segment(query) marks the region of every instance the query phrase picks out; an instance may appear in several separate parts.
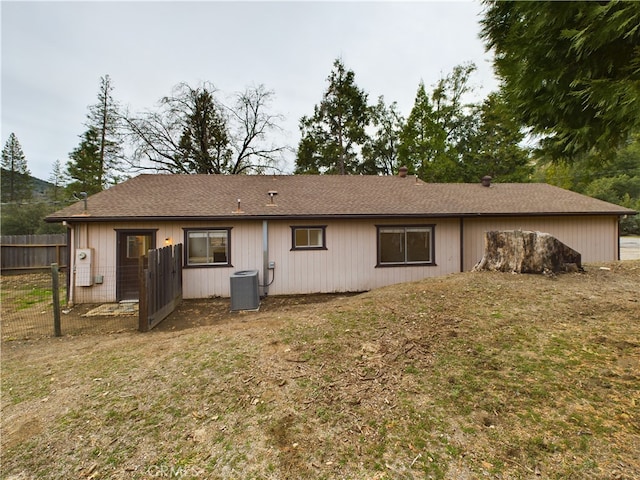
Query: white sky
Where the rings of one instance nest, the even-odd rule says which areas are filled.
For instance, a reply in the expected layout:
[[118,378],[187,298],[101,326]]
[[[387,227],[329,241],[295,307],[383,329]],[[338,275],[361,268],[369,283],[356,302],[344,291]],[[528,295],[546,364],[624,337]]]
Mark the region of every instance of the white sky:
[[[297,124],[301,116],[313,114],[313,107],[320,102],[334,60],[339,57],[355,74],[356,84],[368,93],[370,104],[383,94],[387,103],[396,101],[403,115],[409,115],[421,79],[428,88],[462,62],[474,61],[479,69],[472,78],[479,99],[497,87],[488,55],[478,35],[482,7],[479,2],[229,2],[202,1],[198,2],[15,2],[1,1],[1,65],[2,147],[12,131],[18,136],[32,174],[44,180],[49,179],[56,158],[64,166],[84,131],[88,106],[96,102],[100,77],[109,74],[114,84],[113,96],[120,104],[135,112],[154,108],[161,97],[170,94],[173,86],[183,81],[195,87],[202,81],[210,81],[227,96],[250,85],[263,84],[276,93],[271,112],[285,115],[286,144],[296,149],[300,136]],[[292,154],[288,164],[291,171],[295,158]]]

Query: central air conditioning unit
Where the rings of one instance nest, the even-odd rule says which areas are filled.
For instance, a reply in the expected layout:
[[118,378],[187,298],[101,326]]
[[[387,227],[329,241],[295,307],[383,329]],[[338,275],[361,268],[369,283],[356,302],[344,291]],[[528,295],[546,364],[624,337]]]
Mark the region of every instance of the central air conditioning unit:
[[231,311],[248,310],[258,310],[260,305],[259,289],[258,274],[258,270],[245,270],[243,271],[238,271],[231,275],[230,280]]

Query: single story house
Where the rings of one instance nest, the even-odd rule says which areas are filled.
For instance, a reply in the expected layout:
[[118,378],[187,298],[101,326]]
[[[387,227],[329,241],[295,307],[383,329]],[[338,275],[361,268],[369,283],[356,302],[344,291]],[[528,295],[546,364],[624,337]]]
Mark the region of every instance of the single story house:
[[137,176],[48,216],[47,222],[63,222],[68,228],[70,260],[70,300],[75,303],[111,302],[138,298],[137,276],[139,256],[149,249],[183,243],[183,298],[229,297],[230,279],[237,271],[257,270],[261,295],[270,295],[363,291],[383,286],[470,270],[482,257],[486,230],[530,230],[548,232],[582,254],[582,263],[615,261],[619,258],[619,218],[637,212],[556,187],[541,183],[518,184],[512,183],[442,184],[426,183],[412,176],[222,175],[174,175],[158,174]]

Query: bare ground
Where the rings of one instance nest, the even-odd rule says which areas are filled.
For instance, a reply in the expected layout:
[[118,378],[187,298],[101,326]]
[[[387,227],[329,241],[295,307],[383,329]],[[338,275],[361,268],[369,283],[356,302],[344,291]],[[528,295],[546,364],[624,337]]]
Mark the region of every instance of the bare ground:
[[640,261],[588,267],[586,273],[548,277],[491,273],[463,274],[390,287],[358,295],[267,298],[259,312],[229,313],[227,301],[187,301],[152,334],[124,333],[2,343],[2,476],[8,478],[284,478],[621,478],[640,479]]
[[[31,340],[52,336],[54,331],[51,289],[51,274],[47,272],[29,274],[1,275],[0,282],[2,301],[0,305],[1,329],[2,341],[22,340]],[[138,330],[137,310],[133,314],[103,315],[86,315],[103,304],[79,304],[70,309],[63,305],[61,320],[62,334],[74,336],[119,333]],[[234,321],[252,313],[230,312],[230,300],[226,298],[212,298],[197,300],[185,300],[177,312],[155,328],[159,331],[174,331],[201,326],[214,325],[226,321]],[[337,295],[312,294],[314,295],[270,296],[262,301],[259,309],[260,313],[285,312],[294,306],[319,304],[336,299]],[[345,298],[354,294],[343,294],[338,297]],[[64,290],[60,296],[64,298]]]

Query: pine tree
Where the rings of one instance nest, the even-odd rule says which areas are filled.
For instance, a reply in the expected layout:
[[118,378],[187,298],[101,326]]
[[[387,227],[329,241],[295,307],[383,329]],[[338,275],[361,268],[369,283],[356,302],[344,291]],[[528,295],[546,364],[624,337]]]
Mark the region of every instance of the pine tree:
[[53,165],[52,171],[48,181],[53,185],[49,193],[49,197],[53,203],[58,203],[62,198],[62,192],[64,185],[64,176],[60,160],[56,160]]
[[30,199],[32,194],[32,189],[30,173],[25,156],[15,133],[11,133],[2,151],[2,167],[4,170],[2,173],[2,202],[16,202]]
[[67,186],[67,190],[71,195],[84,192],[90,195],[102,191],[103,189],[102,181],[103,177],[103,172],[101,168],[100,157],[101,134],[97,129],[90,127],[83,135],[80,145],[70,154],[70,158],[66,167],[66,174],[72,180]]
[[214,99],[212,90],[205,87],[194,89],[188,88],[187,96],[190,109],[185,114],[184,125],[176,156],[176,163],[183,165],[187,172],[202,174],[219,174],[228,171],[232,153],[230,147],[227,123],[222,108],[217,105]]
[[299,145],[295,173],[331,173],[338,174],[357,173],[362,167],[362,160],[359,152],[367,140],[367,136],[365,130],[369,123],[369,108],[367,104],[367,94],[355,85],[355,73],[351,70],[347,70],[340,59],[335,59],[333,69],[328,78],[329,85],[320,104],[315,106],[313,117],[302,117],[300,124],[302,137]]
[[117,181],[117,171],[119,167],[121,155],[120,125],[121,121],[119,106],[112,96],[113,86],[110,76],[106,75],[100,78],[100,84],[96,104],[90,106],[86,126],[97,133],[98,154],[96,160],[98,164],[93,170],[98,175],[97,180],[102,189]]

